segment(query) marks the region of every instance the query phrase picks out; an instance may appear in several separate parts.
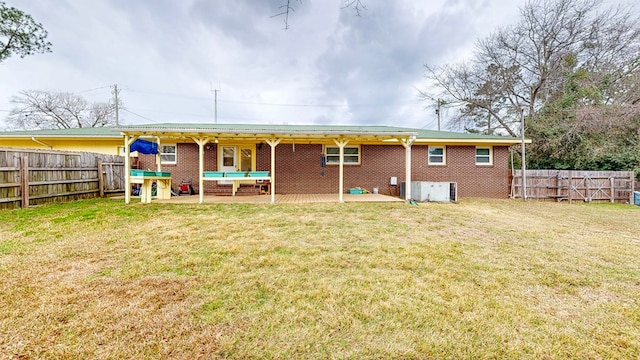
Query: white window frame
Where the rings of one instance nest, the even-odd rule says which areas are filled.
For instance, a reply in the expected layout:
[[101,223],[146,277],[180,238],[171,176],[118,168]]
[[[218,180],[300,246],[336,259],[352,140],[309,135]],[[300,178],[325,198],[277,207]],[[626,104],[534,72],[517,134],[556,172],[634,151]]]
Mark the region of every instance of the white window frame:
[[[339,165],[339,146],[330,146],[326,145],[325,148],[325,156],[327,165]],[[357,148],[357,154],[350,154],[344,153],[344,157],[357,155],[357,162],[350,162],[344,161],[344,165],[360,165],[362,160],[361,149],[361,145],[354,145],[350,146],[344,146],[345,150],[350,149]],[[329,149],[336,149],[337,153],[329,153]]]
[[[428,165],[432,165],[441,166],[446,165],[446,146],[428,146]],[[432,149],[442,149],[442,155],[432,155],[431,152]],[[442,161],[438,162],[436,161],[432,161],[432,156],[437,157],[441,157]]]
[[[161,164],[176,164],[177,162],[177,144],[165,143],[167,144],[161,144],[159,148],[160,154]],[[174,152],[161,152],[163,151],[165,147],[169,147],[171,146],[175,147],[174,148]],[[165,160],[163,157],[166,155],[173,155],[174,159],[173,161],[169,160]]]
[[[492,166],[493,164],[493,147],[489,146],[476,146],[475,151],[475,164],[479,166]],[[479,149],[488,150],[489,150],[489,154],[487,155],[478,155],[478,150],[481,150]],[[486,158],[488,157],[488,162],[478,162],[479,157]]]

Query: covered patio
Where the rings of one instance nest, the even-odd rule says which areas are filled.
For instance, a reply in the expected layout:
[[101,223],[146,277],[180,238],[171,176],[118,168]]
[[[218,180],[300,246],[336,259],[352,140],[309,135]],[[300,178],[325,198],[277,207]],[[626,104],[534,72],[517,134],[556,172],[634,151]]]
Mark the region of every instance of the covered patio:
[[[151,125],[125,126],[118,129],[124,137],[126,188],[130,189],[132,182],[130,156],[130,145],[138,139],[154,140],[159,146],[165,141],[195,143],[198,147],[198,189],[204,189],[204,181],[209,180],[220,181],[228,178],[206,176],[214,170],[221,171],[221,169],[205,169],[204,152],[206,145],[211,144],[218,145],[236,143],[267,144],[270,149],[270,168],[266,179],[270,184],[270,195],[255,197],[249,196],[227,198],[223,196],[208,196],[202,191],[198,191],[197,202],[247,202],[251,203],[316,202],[381,201],[403,201],[397,198],[375,194],[360,194],[353,196],[346,194],[344,183],[344,149],[349,144],[402,145],[405,150],[405,181],[411,182],[411,147],[417,136],[417,132],[383,127],[348,127],[298,126],[206,124],[155,124]],[[339,159],[338,193],[332,194],[277,194],[277,179],[280,174],[276,174],[276,146],[288,143],[295,148],[295,144],[316,144],[337,146],[340,152],[336,154]],[[157,159],[157,172],[160,174],[152,179],[145,179],[146,187],[150,187],[151,181],[163,176],[171,176],[162,172],[159,153]],[[161,201],[176,202],[189,200],[178,200],[166,196],[168,190],[165,185]],[[255,179],[253,177],[234,178],[234,193],[240,182]],[[410,187],[407,187],[404,196],[406,200],[411,199]],[[131,196],[128,190],[125,194],[125,203],[129,204]],[[151,201],[149,195],[144,202]]]

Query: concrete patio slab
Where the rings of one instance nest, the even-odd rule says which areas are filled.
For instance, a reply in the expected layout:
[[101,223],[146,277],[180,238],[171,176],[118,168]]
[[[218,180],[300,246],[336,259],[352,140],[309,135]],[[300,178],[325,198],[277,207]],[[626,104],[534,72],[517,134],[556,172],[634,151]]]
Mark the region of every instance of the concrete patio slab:
[[[302,203],[339,203],[339,198],[338,194],[276,194],[275,199],[277,204]],[[266,204],[270,203],[270,195],[240,196],[224,196],[204,195],[204,203],[245,203]],[[401,198],[378,194],[344,194],[344,202],[404,202]],[[199,198],[196,194],[189,196],[175,196],[170,199],[162,200],[154,199],[153,203],[198,203]]]

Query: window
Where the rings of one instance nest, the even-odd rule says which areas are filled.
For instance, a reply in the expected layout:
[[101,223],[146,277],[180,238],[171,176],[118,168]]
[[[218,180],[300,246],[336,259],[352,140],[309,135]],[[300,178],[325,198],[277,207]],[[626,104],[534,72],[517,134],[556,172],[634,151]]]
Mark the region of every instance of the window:
[[253,160],[252,159],[252,149],[248,148],[243,148],[241,149],[240,150],[240,170],[243,171],[251,171],[252,169],[252,164]]
[[222,148],[222,166],[229,167],[235,167],[236,165],[236,159],[235,161],[236,153],[236,147],[232,146],[225,146],[223,147]]
[[476,165],[492,165],[492,148],[490,147],[476,147]]
[[161,145],[160,150],[161,164],[176,164],[177,160],[177,147],[174,143],[173,145]]
[[[344,165],[355,165],[360,164],[360,146],[344,146]],[[339,147],[335,146],[326,146],[325,148],[326,160],[327,164],[331,164],[334,165],[339,164]]]
[[446,147],[442,146],[429,146],[428,149],[428,164],[431,165],[445,165],[446,163]]

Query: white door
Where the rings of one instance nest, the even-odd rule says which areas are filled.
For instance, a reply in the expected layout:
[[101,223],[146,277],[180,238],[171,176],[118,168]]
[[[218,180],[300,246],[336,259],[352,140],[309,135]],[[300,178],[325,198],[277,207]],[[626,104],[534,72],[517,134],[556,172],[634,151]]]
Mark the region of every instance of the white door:
[[[237,146],[220,146],[219,163],[219,171],[228,172],[233,172],[238,171],[238,167]],[[219,184],[232,184],[232,181],[220,181]]]

